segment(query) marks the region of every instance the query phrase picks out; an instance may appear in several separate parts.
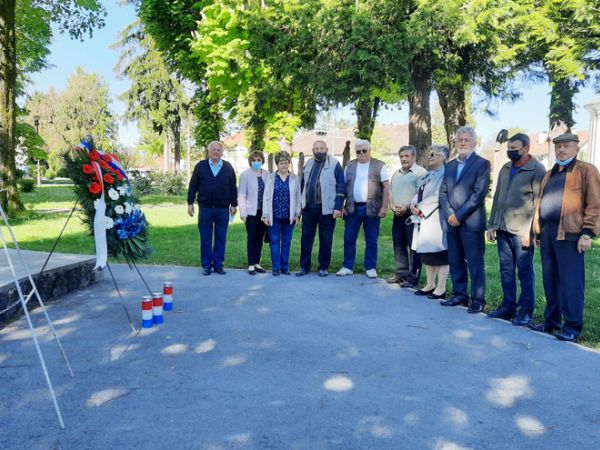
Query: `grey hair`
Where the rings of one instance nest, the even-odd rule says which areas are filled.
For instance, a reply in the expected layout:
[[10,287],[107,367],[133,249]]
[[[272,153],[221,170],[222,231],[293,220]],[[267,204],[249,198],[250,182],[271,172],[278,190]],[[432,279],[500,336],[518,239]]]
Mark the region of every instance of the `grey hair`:
[[468,134],[473,138],[474,142],[477,142],[477,135],[474,128],[470,126],[461,126],[456,130],[455,134],[455,138],[461,134]]
[[406,152],[410,152],[412,156],[416,156],[417,152],[417,150],[414,146],[410,145],[404,145],[402,146],[401,146],[398,153]]
[[371,150],[371,144],[368,140],[360,139],[355,142],[355,148],[360,145],[366,145],[368,150]]
[[216,141],[211,141],[207,146],[206,148],[209,149],[214,146],[216,145],[220,146],[221,150],[225,150],[223,149],[225,148],[223,143],[219,141],[215,140]]
[[447,161],[450,153],[449,148],[447,145],[439,144],[432,144],[430,148],[431,151],[444,157],[444,161]]
[[280,161],[290,161],[291,163],[291,155],[286,151],[282,151],[275,156],[275,161],[277,165]]

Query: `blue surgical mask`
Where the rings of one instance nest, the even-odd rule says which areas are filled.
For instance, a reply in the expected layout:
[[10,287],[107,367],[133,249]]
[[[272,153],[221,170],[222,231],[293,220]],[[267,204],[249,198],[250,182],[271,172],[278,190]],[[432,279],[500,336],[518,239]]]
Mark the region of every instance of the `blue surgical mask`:
[[258,161],[252,161],[251,164],[252,169],[255,170],[261,170],[262,166],[262,162]]
[[563,167],[569,165],[575,158],[575,156],[567,160],[563,161],[561,161],[557,159],[555,160],[556,164]]

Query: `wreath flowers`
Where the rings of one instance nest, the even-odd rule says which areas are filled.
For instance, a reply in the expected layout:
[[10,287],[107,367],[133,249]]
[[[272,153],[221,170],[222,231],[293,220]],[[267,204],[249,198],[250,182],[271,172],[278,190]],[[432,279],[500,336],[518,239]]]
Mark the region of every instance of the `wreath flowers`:
[[125,172],[117,156],[94,148],[92,138],[88,137],[76,148],[66,156],[67,170],[75,185],[74,189],[84,212],[84,221],[88,226],[90,233],[95,236],[96,245],[97,267],[103,267],[106,263],[106,256],[121,256],[131,265],[140,259],[148,257],[151,252],[147,236],[148,224],[143,213],[131,194],[131,188]]

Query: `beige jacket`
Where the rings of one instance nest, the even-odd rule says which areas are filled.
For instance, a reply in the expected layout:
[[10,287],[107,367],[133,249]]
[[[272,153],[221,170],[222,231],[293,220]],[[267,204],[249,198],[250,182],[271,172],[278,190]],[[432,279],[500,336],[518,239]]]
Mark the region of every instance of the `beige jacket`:
[[[300,178],[295,174],[290,171],[289,176],[290,202],[290,223],[292,223],[295,219],[300,217],[301,213],[301,199]],[[268,219],[272,224],[273,220],[273,195],[276,172],[270,174],[265,182],[265,189],[263,199],[263,219]]]

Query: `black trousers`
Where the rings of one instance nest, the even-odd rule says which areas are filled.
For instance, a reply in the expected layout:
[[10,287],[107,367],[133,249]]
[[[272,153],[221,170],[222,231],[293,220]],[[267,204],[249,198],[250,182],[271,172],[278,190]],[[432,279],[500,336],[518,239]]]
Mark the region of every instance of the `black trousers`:
[[247,245],[248,265],[250,266],[260,264],[261,254],[264,240],[267,228],[263,221],[261,220],[263,211],[259,210],[256,216],[247,216],[245,224],[247,232]]
[[[571,240],[557,240],[558,225],[553,223],[542,226],[540,241],[540,249],[544,289],[547,303],[544,314],[544,322],[547,326],[557,328],[579,335],[583,325],[585,276],[584,253],[577,252],[577,241]],[[561,322],[564,317],[564,322],[561,327]]]
[[332,245],[335,226],[335,221],[333,214],[323,215],[321,208],[305,208],[302,213],[301,253],[300,262],[300,268],[305,270],[306,272],[310,272],[311,266],[312,250],[316,234],[317,226],[319,231],[319,252],[318,256],[319,266],[319,270],[328,270],[331,260]]
[[406,279],[410,282],[417,284],[418,282],[421,269],[421,260],[419,254],[411,249],[414,224],[407,225],[406,220],[410,215],[399,216],[395,215],[393,219],[392,233],[395,261],[395,271],[397,276]]

